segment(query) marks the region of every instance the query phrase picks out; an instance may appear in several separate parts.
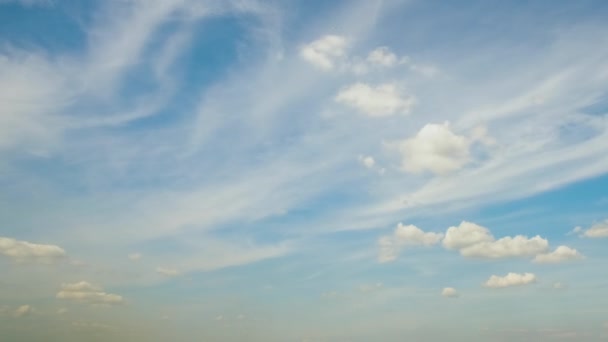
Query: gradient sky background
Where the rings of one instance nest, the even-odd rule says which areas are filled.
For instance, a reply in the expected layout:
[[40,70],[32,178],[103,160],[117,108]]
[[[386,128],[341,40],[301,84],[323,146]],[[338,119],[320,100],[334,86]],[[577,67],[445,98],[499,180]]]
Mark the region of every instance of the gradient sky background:
[[607,1],[400,1],[110,0],[104,1],[0,0],[0,341],[606,341],[608,334],[608,9]]

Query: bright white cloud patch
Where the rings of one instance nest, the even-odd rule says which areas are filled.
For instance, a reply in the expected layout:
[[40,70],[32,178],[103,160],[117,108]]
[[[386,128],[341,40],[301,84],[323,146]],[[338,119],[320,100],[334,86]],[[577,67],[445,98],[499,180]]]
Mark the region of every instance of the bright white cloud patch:
[[602,222],[592,225],[588,230],[584,230],[580,227],[576,227],[572,232],[579,234],[584,237],[591,238],[604,238],[608,237],[608,219]]
[[337,59],[345,55],[348,44],[347,38],[335,35],[327,35],[308,44],[301,46],[300,51],[300,56],[308,62],[321,69],[328,70],[332,69],[335,67]]
[[398,63],[398,59],[396,55],[387,47],[379,47],[374,50],[370,52],[366,60],[371,64],[386,67],[390,67],[395,65]]
[[117,295],[104,292],[103,288],[91,284],[85,281],[82,281],[77,283],[71,283],[63,284],[60,291],[57,293],[56,298],[68,300],[95,305],[113,305],[122,304],[125,302],[122,296]]
[[448,122],[441,124],[427,124],[413,137],[405,140],[399,143],[398,147],[403,156],[402,166],[405,171],[413,173],[420,173],[425,171],[429,171],[435,174],[444,175],[462,168],[470,161],[470,150],[471,140],[464,136],[458,135],[452,132]]
[[531,257],[547,251],[549,247],[548,241],[538,236],[530,238],[520,235],[513,237],[506,237],[496,240],[487,228],[478,225],[474,223],[464,221],[457,227],[449,227],[443,241],[443,246],[448,249],[459,250],[461,254],[466,257],[486,258],[493,259],[515,257]]
[[558,263],[575,260],[579,260],[585,257],[575,249],[565,246],[559,246],[553,252],[544,254],[540,254],[535,257],[534,262],[539,263]]
[[425,232],[413,225],[409,225],[405,226],[400,222],[391,236],[384,236],[379,239],[378,244],[379,248],[378,261],[382,263],[394,261],[397,257],[401,249],[406,246],[431,246],[439,243],[443,237],[443,233]]
[[456,289],[449,287],[447,287],[443,289],[441,295],[448,298],[455,298],[459,297],[459,293],[456,290]]
[[397,114],[408,114],[415,103],[414,97],[400,92],[396,85],[391,83],[387,83],[374,86],[363,83],[356,83],[342,89],[336,96],[335,101],[355,109],[367,115],[374,117],[379,117]]
[[174,269],[163,267],[157,267],[156,272],[164,276],[171,277],[177,276],[181,273],[179,271]]
[[11,238],[0,237],[0,254],[8,257],[16,261],[23,262],[27,261],[47,263],[57,261],[66,256],[66,252],[61,248],[55,245],[39,244],[16,240]]
[[503,288],[515,286],[520,286],[535,283],[537,280],[536,275],[532,273],[526,273],[522,274],[514,273],[509,273],[504,277],[493,275],[482,285],[489,288]]

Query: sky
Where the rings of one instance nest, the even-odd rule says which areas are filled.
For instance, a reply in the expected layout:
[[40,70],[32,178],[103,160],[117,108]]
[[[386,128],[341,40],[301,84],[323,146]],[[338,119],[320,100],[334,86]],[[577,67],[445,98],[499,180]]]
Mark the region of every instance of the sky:
[[605,341],[608,337],[608,3],[604,1],[368,0],[306,1],[284,0],[0,0],[0,341],[524,341]]

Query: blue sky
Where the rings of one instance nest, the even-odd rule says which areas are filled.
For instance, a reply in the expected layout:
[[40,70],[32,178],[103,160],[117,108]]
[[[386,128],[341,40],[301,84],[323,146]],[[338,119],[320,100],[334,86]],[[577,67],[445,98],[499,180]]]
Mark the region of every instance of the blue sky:
[[608,251],[608,26],[606,1],[393,1],[115,0],[104,1],[0,0],[0,303],[0,338],[9,341],[472,341],[601,341],[608,338]]

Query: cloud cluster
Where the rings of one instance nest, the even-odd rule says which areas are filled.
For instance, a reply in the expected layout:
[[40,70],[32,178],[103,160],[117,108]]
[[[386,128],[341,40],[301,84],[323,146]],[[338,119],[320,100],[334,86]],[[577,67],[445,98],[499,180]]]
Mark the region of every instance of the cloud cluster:
[[536,275],[532,273],[525,273],[521,274],[515,273],[509,273],[505,276],[500,276],[492,275],[483,285],[484,287],[491,288],[504,288],[509,287],[526,285],[534,283],[537,281]]
[[530,238],[520,235],[513,237],[506,237],[496,240],[487,228],[483,227],[471,222],[464,221],[458,226],[450,227],[446,232],[443,242],[443,246],[448,249],[454,250],[458,250],[462,256],[469,257],[494,259],[516,257],[531,257],[547,251],[549,247],[548,241],[538,236]]
[[58,246],[54,245],[32,243],[25,241],[21,241],[10,238],[0,237],[0,254],[19,262],[25,262],[29,261],[33,262],[50,263],[60,260],[66,256],[66,252]]
[[400,222],[392,235],[381,237],[378,241],[379,250],[378,259],[379,262],[384,263],[394,261],[398,256],[400,250],[406,246],[431,246],[439,243],[443,237],[443,233],[425,232],[413,225],[409,225],[405,226]]
[[608,219],[601,222],[597,223],[591,226],[589,229],[585,230],[581,227],[577,227],[572,231],[577,234],[583,237],[592,238],[608,238]]
[[400,223],[392,235],[381,237],[378,241],[379,252],[378,257],[379,262],[387,262],[394,261],[403,247],[409,245],[417,245],[430,246],[441,243],[445,249],[457,251],[464,257],[486,259],[524,258],[532,258],[535,263],[545,264],[566,262],[573,260],[580,260],[585,257],[576,250],[566,246],[559,246],[553,251],[549,253],[549,241],[537,235],[531,238],[522,235],[508,236],[496,239],[488,228],[479,225],[472,222],[463,221],[457,226],[449,227],[444,234],[440,233],[425,232],[416,226],[410,225],[406,226]]
[[104,292],[102,287],[95,286],[85,281],[75,283],[66,283],[61,286],[61,290],[57,293],[56,298],[74,301],[84,303],[95,305],[113,305],[124,304],[125,302],[122,296],[117,295]]

